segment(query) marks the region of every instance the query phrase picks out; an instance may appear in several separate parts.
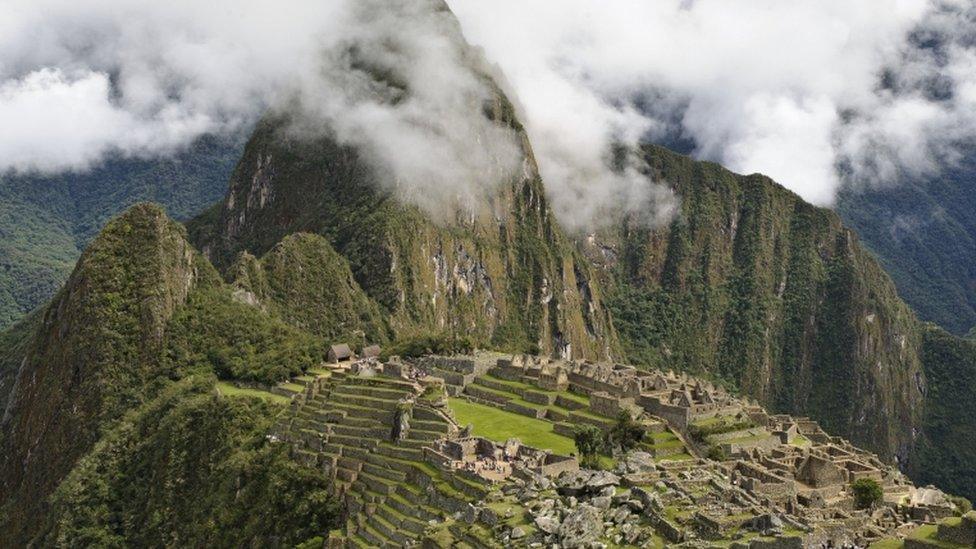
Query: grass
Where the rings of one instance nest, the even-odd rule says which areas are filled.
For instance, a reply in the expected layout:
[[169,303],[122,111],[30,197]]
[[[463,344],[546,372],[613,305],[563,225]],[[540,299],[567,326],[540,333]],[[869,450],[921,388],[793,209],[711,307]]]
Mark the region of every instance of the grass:
[[518,438],[526,445],[541,449],[548,449],[557,454],[568,455],[575,453],[575,442],[571,439],[553,432],[554,425],[549,422],[460,399],[452,398],[448,403],[460,425],[472,424],[473,434],[499,442],[503,442],[512,437]]
[[936,535],[938,531],[938,525],[934,524],[926,524],[916,529],[909,537],[910,539],[920,541],[933,547],[948,549],[956,548],[961,546],[936,539]]
[[810,440],[801,434],[797,434],[797,435],[789,439],[789,444],[794,446],[801,447],[805,447],[811,444]]
[[279,384],[279,386],[297,393],[303,392],[306,388],[302,385],[297,384],[293,383],[288,382]]
[[676,454],[667,456],[663,456],[656,461],[685,461],[694,459],[694,457],[687,453],[680,453]]
[[904,545],[904,541],[899,539],[893,538],[887,538],[875,542],[869,546],[869,549],[901,549]]
[[238,387],[230,383],[217,381],[216,386],[219,393],[226,396],[235,397],[251,397],[260,398],[274,403],[287,404],[291,401],[289,398],[263,390]]

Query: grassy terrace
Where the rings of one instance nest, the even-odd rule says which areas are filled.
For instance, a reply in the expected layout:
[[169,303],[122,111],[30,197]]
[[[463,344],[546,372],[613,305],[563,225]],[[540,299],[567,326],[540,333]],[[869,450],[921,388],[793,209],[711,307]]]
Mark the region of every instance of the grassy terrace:
[[575,452],[575,444],[573,440],[553,432],[553,423],[529,417],[488,406],[475,403],[463,399],[451,398],[449,404],[458,422],[462,425],[472,424],[474,434],[495,441],[502,442],[513,437],[519,438],[526,445],[541,449],[548,449],[557,454],[569,455]]
[[[547,391],[529,383],[503,379],[489,374],[476,378],[473,384],[480,390],[506,399],[514,404],[533,410],[549,410],[554,413],[566,416],[575,413],[604,422],[611,419],[591,412],[585,408],[578,410],[572,410],[556,404],[547,405],[530,402],[520,395],[526,391],[556,396],[573,401],[585,407],[589,407],[589,397],[568,391]],[[482,381],[489,382],[508,388],[508,390],[501,390],[486,386]]]
[[251,397],[263,399],[268,401],[287,405],[290,401],[289,398],[263,390],[238,387],[230,383],[218,381],[215,386],[220,394],[231,397]]
[[[943,541],[937,539],[938,528],[938,524],[927,524],[918,528],[911,533],[909,537],[910,539],[921,542],[934,548],[947,549],[958,549],[966,546]],[[941,522],[944,524],[956,524],[962,520],[958,517],[952,517]],[[880,545],[876,544],[871,547],[879,547],[885,548],[890,547],[901,547],[901,545],[897,546],[893,545]],[[889,540],[884,540],[878,543],[885,543]]]
[[548,391],[534,385],[528,383],[503,379],[487,373],[483,378],[512,388],[513,389],[534,391],[533,392],[560,396],[577,402],[589,407],[589,399],[586,395],[581,395],[568,391]]

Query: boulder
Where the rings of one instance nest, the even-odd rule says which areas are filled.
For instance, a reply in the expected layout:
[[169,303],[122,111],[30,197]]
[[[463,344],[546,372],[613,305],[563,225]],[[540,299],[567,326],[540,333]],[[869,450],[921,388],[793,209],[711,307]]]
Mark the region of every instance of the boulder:
[[562,548],[569,549],[585,547],[603,537],[604,526],[601,511],[589,505],[581,505],[567,516],[561,525],[558,532]]
[[549,516],[538,516],[534,521],[539,530],[547,534],[554,534],[558,532],[560,528],[560,523],[556,518]]

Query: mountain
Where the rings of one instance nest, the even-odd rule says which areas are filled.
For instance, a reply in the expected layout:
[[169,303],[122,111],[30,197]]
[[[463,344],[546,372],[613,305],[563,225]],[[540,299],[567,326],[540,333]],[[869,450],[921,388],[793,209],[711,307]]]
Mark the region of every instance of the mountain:
[[[185,230],[156,206],[139,204],[111,222],[85,251],[65,286],[41,314],[10,330],[0,342],[4,367],[17,366],[13,387],[3,387],[7,402],[0,431],[0,545],[19,546],[31,540],[43,546],[154,544],[163,539],[175,545],[232,545],[305,540],[290,537],[325,530],[337,514],[322,474],[299,465],[281,448],[268,445],[265,434],[282,405],[220,396],[214,390],[215,376],[268,384],[300,373],[325,358],[321,341],[250,304],[243,303],[187,240]],[[270,516],[282,521],[280,533],[261,519]]]
[[489,210],[468,214],[459,212],[451,223],[435,224],[417,208],[404,205],[383,189],[374,172],[355,149],[325,137],[310,143],[290,138],[279,120],[265,120],[249,141],[223,202],[189,224],[192,241],[226,274],[233,276],[235,263],[242,253],[260,256],[277,246],[288,235],[300,232],[321,235],[347,263],[359,288],[386,314],[393,339],[464,335],[477,345],[502,349],[551,352],[603,359],[616,350],[616,340],[589,267],[562,231],[550,211],[528,140],[514,116],[509,102],[499,93],[491,110],[500,124],[508,124],[522,136],[524,171],[502,185]]
[[918,408],[925,394],[924,376],[919,355],[920,341],[913,312],[899,300],[892,282],[834,213],[810,205],[763,175],[736,175],[715,164],[699,162],[654,145],[643,149],[649,178],[670,183],[681,200],[681,213],[668,227],[652,230],[627,222],[592,239],[590,256],[602,263],[609,286],[615,290],[608,301],[628,359],[633,362],[712,375],[775,410],[814,417],[832,431],[840,433],[888,458],[906,458],[914,441],[912,427],[919,426]]
[[0,328],[10,325],[52,297],[66,280],[82,250],[108,220],[139,201],[151,200],[165,205],[173,216],[181,220],[194,216],[218,199],[226,188],[226,182],[239,157],[242,144],[239,137],[218,138],[210,136],[201,138],[173,157],[160,159],[111,158],[90,170],[52,175],[0,173]]
[[[437,222],[396,198],[360,151],[326,136],[300,141],[287,131],[288,117],[271,114],[257,126],[234,170],[223,199],[183,227],[156,205],[138,204],[108,223],[90,244],[54,299],[0,335],[0,400],[6,403],[0,430],[0,546],[150,545],[205,546],[322,545],[320,537],[343,519],[332,489],[336,481],[275,440],[272,432],[286,406],[304,422],[318,422],[267,389],[318,367],[332,342],[389,342],[389,350],[468,346],[605,361],[619,358],[635,364],[697,373],[781,412],[807,415],[924,481],[976,496],[976,451],[968,435],[976,426],[976,412],[968,405],[976,391],[976,346],[917,319],[879,264],[835,213],[810,205],[762,175],[742,175],[650,145],[638,151],[649,180],[668,182],[681,200],[680,214],[665,227],[647,227],[632,219],[576,241],[561,229],[547,204],[544,183],[513,105],[497,87],[482,112],[493,123],[511,129],[521,142],[522,171],[499,185],[484,208],[458,211]],[[382,399],[346,393],[344,405],[367,417]],[[370,392],[392,398],[395,410],[408,408],[394,388],[373,387]],[[445,481],[426,488],[449,495],[459,490]],[[428,410],[428,427],[445,418]],[[59,243],[75,230],[65,225]],[[437,400],[425,390],[417,398]]]
[[958,335],[964,334],[976,325],[976,192],[976,148],[970,147],[962,155],[959,161],[943,168],[939,175],[902,182],[878,188],[844,188],[838,196],[837,210],[847,224],[857,231],[869,249],[875,253],[898,287],[900,294],[924,320],[931,321]]

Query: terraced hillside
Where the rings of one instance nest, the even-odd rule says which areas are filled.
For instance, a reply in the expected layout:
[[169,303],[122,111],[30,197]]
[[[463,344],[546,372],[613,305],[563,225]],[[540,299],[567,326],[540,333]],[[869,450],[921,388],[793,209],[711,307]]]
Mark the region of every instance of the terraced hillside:
[[[467,511],[472,503],[484,500],[490,489],[487,485],[441,469],[424,459],[424,451],[433,441],[457,433],[457,424],[443,411],[415,401],[423,396],[417,383],[385,377],[359,377],[338,370],[315,377],[293,402],[291,414],[276,427],[276,437],[292,444],[301,461],[329,472],[334,478],[334,489],[345,502],[347,518],[343,532],[332,532],[331,541],[344,541],[347,547],[399,547],[438,535],[438,528],[430,533],[432,521],[448,532],[444,539],[458,540],[454,547],[496,547],[489,537],[479,536],[478,525],[459,522],[452,517],[454,513]],[[406,401],[412,401],[409,428],[401,439],[393,440],[393,426]]]
[[[484,433],[476,426],[474,434],[501,441],[508,436],[518,436],[527,444],[575,452],[573,439],[575,427],[579,425],[592,425],[605,431],[612,428],[617,419],[592,408],[589,395],[568,390],[560,391],[544,389],[538,385],[539,376],[525,376],[519,380],[504,379],[490,373],[478,377],[464,388],[460,397],[451,403],[452,409],[464,424],[464,418],[476,419],[476,425],[484,426],[486,417],[497,417],[498,429],[487,428]],[[680,436],[660,420],[648,419],[642,422],[647,434],[638,447],[657,459],[674,461],[690,459],[689,449]]]

